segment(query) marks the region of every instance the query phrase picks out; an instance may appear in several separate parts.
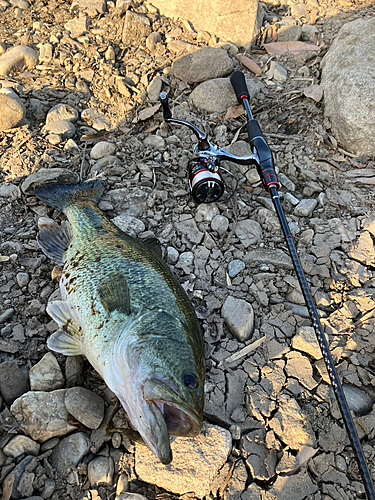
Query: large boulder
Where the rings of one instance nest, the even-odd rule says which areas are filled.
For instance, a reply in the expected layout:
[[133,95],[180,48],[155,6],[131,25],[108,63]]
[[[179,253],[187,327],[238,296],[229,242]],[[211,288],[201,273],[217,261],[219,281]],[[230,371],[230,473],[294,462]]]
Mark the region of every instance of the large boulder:
[[250,46],[257,35],[263,19],[263,10],[257,0],[186,0],[180,0],[177,2],[173,0],[153,0],[152,4],[159,9],[162,14],[168,17],[189,20],[193,25],[196,31],[203,30],[239,45]]
[[375,41],[375,18],[361,19],[345,24],[341,29],[321,63],[322,71],[321,85],[324,89],[325,116],[331,121],[333,132],[336,138],[343,147],[359,155],[375,157],[375,143],[373,139],[375,135]]

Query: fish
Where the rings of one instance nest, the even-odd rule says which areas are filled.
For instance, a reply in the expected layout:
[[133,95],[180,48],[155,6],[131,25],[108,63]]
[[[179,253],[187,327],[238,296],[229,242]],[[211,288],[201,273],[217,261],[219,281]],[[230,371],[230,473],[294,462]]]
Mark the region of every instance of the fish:
[[49,206],[64,212],[68,222],[42,227],[37,236],[37,241],[44,254],[63,267],[59,283],[62,299],[48,303],[47,311],[60,328],[47,339],[47,345],[50,350],[69,356],[83,354],[118,398],[135,428],[151,451],[165,465],[172,461],[170,436],[197,436],[201,431],[203,419],[205,365],[203,337],[195,311],[184,290],[162,258],[161,249],[156,238],[135,238],[123,232],[102,213],[97,205],[105,189],[104,183],[98,178],[78,184],[51,183],[43,185],[35,190],[36,197]]

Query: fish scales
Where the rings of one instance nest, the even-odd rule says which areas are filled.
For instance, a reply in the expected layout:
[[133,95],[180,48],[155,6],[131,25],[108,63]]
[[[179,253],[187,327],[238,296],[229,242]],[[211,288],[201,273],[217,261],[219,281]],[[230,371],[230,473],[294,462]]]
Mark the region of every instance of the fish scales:
[[[47,311],[58,322],[60,329],[49,338],[48,345],[51,349],[69,355],[82,353],[100,373],[110,388],[118,396],[130,419],[146,443],[164,464],[172,460],[168,434],[194,436],[201,429],[203,414],[204,352],[203,340],[194,310],[186,294],[169,269],[148,242],[143,242],[124,233],[101,213],[96,204],[103,190],[102,184],[96,180],[78,185],[55,184],[42,186],[35,191],[37,197],[51,206],[64,210],[71,227],[71,241],[63,251],[64,265],[60,285],[62,300],[48,306]],[[57,229],[40,231],[38,241],[44,252],[57,261],[62,255],[61,243],[68,240],[67,235],[59,234]]]

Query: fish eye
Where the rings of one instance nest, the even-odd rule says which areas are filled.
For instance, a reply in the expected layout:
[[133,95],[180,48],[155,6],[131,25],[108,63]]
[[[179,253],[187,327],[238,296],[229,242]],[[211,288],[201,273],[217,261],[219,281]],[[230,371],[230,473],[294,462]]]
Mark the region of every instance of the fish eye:
[[183,375],[183,381],[186,387],[190,389],[194,389],[198,386],[198,382],[197,377],[193,374],[189,373]]

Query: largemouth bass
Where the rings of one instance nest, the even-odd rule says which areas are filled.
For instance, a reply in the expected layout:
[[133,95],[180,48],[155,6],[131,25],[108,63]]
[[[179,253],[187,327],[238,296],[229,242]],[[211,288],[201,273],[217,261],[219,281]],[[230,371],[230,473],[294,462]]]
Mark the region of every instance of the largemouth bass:
[[64,211],[70,224],[60,226],[43,227],[38,234],[38,242],[44,253],[63,268],[60,284],[62,300],[51,302],[46,311],[58,324],[59,330],[52,334],[46,343],[51,350],[67,355],[84,354],[121,402],[130,420],[152,452],[166,465],[172,460],[169,435],[194,436],[200,432],[203,418],[204,351],[203,340],[195,312],[186,294],[162,259],[155,239],[143,241],[127,235],[102,214],[97,205],[105,187],[98,179],[80,184],[47,184],[37,189],[34,194],[47,205]]

